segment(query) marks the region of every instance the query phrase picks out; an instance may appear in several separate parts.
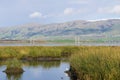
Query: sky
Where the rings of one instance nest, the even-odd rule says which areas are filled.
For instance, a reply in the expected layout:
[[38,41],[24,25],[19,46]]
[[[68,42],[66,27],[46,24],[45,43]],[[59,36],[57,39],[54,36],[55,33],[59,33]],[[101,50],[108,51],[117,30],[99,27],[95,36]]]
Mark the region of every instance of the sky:
[[120,17],[120,0],[0,0],[0,27],[11,26],[23,24],[30,23],[51,24],[49,23],[59,23],[76,20],[91,20],[89,21],[108,19],[119,19]]

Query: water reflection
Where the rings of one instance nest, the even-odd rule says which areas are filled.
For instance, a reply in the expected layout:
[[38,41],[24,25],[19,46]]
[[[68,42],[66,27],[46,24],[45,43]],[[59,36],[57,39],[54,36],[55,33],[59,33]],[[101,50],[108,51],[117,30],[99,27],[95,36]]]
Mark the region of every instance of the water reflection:
[[1,66],[0,67],[0,79],[3,80],[70,80],[70,77],[65,73],[63,72],[67,69],[65,68],[69,68],[69,64],[66,60],[65,62],[63,61],[51,61],[53,62],[45,61],[43,62],[39,61],[35,62],[37,61],[26,62],[28,61],[22,61],[22,65],[23,65],[22,67],[25,72],[21,74],[6,74],[2,72],[2,71],[6,69],[6,66],[2,66],[6,64],[2,61],[1,63],[0,61]]
[[41,61],[43,62],[39,61],[33,61],[27,62],[29,61],[25,61],[23,62],[24,66],[31,67],[39,67],[40,66],[47,69],[54,67],[59,67],[60,65],[60,61]]
[[57,42],[59,43],[55,42],[44,42],[46,43],[42,42],[44,43],[38,42],[33,42],[35,43],[27,42],[22,42],[10,41],[6,41],[4,42],[0,42],[0,46],[120,46],[120,41],[114,42],[116,41],[108,42],[110,41],[102,42],[97,41],[99,42],[95,41],[85,41],[71,42],[65,42],[67,43],[63,42]]
[[6,76],[7,80],[22,80],[21,77],[22,77],[22,73],[20,74],[6,74]]

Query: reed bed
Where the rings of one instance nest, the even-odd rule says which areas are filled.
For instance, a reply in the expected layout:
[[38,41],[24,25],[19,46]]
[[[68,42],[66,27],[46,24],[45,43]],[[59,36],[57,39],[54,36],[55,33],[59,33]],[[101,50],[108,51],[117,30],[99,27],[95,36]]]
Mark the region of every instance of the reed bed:
[[23,46],[19,47],[18,46],[16,47],[0,47],[0,59],[14,58],[18,58],[19,59],[25,57],[53,57],[51,58],[58,57],[63,57],[67,55],[69,55],[73,53],[77,50],[79,49],[76,47],[71,47],[73,46],[69,47],[45,47],[31,46],[27,46],[21,47]]
[[73,71],[75,71],[80,80],[120,80],[120,47],[78,47],[80,48],[78,52],[72,55],[71,55],[70,59],[70,63],[73,69],[76,69]]

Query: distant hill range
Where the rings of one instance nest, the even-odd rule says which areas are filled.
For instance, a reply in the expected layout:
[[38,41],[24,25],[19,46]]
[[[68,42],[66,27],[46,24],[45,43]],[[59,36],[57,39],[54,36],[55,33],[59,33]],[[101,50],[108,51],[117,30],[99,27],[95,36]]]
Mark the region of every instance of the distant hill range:
[[111,19],[107,20],[93,21],[87,21],[81,20],[68,22],[62,23],[48,24],[42,25],[44,24],[39,24],[33,23],[29,24],[21,25],[10,27],[1,28],[0,31],[0,39],[11,39],[9,40],[18,39],[39,39],[45,36],[45,37],[56,36],[82,36],[80,35],[84,36],[88,35],[95,36],[99,35],[106,36],[116,36],[120,37],[120,19]]

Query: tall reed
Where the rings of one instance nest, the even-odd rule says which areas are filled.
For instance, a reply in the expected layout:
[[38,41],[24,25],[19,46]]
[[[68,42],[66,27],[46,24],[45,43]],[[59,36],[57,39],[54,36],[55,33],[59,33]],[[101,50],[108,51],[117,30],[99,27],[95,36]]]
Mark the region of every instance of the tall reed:
[[70,59],[71,66],[75,69],[77,74],[78,74],[79,78],[82,78],[82,80],[119,80],[120,78],[120,47],[81,47],[81,50],[75,54],[72,55]]

